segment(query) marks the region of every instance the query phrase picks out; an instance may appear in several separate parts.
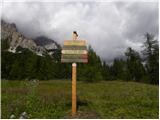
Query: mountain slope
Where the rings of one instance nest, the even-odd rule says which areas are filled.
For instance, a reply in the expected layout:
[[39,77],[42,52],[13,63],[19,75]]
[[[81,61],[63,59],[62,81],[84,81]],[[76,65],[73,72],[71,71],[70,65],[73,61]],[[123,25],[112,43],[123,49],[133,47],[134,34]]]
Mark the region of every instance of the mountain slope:
[[[48,37],[38,37],[35,39],[31,39],[26,37],[18,31],[16,25],[14,24],[10,24],[2,20],[1,21],[1,35],[2,43],[4,40],[8,40],[7,41],[9,45],[8,51],[11,52],[16,53],[17,51],[15,50],[19,47],[28,49],[33,52],[37,54],[38,55],[42,56],[48,54],[52,56],[53,55],[55,50],[60,48],[60,45],[59,45],[55,42],[53,40],[46,38]],[[43,38],[43,42],[42,43],[42,38]],[[43,44],[44,43],[46,44]],[[50,52],[51,51],[53,52]]]
[[42,47],[45,48],[46,51],[51,55],[52,55],[59,49],[61,49],[61,46],[56,42],[55,41],[44,36],[38,36],[40,37],[35,37],[37,38],[33,39],[34,41],[37,45]]

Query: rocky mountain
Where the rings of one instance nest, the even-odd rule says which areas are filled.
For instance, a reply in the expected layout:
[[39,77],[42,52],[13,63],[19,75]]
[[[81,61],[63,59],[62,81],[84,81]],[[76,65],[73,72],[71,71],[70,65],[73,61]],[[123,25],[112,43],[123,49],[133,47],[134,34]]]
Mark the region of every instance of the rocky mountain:
[[56,42],[55,41],[44,36],[40,36],[36,38],[35,37],[34,41],[37,45],[42,47],[45,48],[50,55],[54,54],[54,53],[56,50],[61,48],[61,46]]
[[[2,20],[1,21],[1,39],[2,41],[7,40],[9,41],[7,41],[9,45],[8,51],[10,52],[17,53],[17,48],[19,47],[23,48],[28,49],[33,52],[37,54],[38,55],[42,56],[48,54],[52,56],[54,53],[54,51],[60,48],[60,45],[59,45],[54,41],[46,37],[42,36],[38,37],[34,39],[31,39],[26,37],[18,31],[18,30],[15,24],[12,23],[12,24],[6,22]],[[20,52],[19,50],[18,52]]]

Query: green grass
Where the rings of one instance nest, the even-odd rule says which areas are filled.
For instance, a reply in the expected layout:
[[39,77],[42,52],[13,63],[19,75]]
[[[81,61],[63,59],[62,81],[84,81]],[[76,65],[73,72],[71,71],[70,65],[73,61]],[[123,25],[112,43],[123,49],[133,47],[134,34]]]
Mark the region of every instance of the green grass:
[[[91,83],[77,82],[78,106],[78,111],[87,112],[91,111],[96,112],[99,116],[99,118],[148,118],[152,119],[154,118],[158,118],[159,113],[158,90],[158,86],[139,83],[132,82],[110,81],[104,81],[96,83]],[[63,118],[71,113],[71,81],[65,80],[59,80],[41,81],[37,83],[21,81],[8,81],[6,80],[1,82],[2,89],[1,102],[1,118],[10,118],[11,114],[13,114],[18,118],[23,111],[27,112],[30,118]]]

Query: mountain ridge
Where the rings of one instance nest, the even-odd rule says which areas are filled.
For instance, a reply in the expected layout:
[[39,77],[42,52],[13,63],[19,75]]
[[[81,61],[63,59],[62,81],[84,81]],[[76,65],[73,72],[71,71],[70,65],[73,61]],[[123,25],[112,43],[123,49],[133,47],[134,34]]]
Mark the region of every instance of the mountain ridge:
[[53,40],[48,38],[44,36],[40,36],[33,39],[31,39],[27,37],[26,37],[19,31],[18,30],[15,23],[7,23],[6,21],[2,20],[1,21],[1,38],[2,42],[4,40],[8,40],[9,48],[7,49],[8,51],[13,53],[17,53],[16,49],[19,47],[28,49],[34,53],[35,53],[40,56],[48,55],[53,56],[55,50],[60,49],[61,47],[58,43]]

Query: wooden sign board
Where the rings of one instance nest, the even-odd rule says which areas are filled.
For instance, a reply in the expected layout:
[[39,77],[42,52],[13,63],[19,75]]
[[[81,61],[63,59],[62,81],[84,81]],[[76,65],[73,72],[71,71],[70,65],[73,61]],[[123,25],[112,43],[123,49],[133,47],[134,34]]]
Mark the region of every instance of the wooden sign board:
[[64,54],[74,54],[72,55],[77,54],[80,55],[78,54],[84,55],[82,54],[87,54],[87,50],[73,50],[69,49],[71,50],[62,50],[61,53]]
[[64,45],[63,45],[61,53],[62,53],[61,58],[61,62],[64,63],[87,63],[88,61],[88,53],[86,45],[86,41],[84,40],[65,40],[64,43]]
[[64,46],[69,45],[81,46],[85,46],[86,45],[86,41],[84,40],[65,40],[64,42]]
[[75,54],[77,55],[73,54],[72,55],[68,54],[62,54],[62,58],[69,59],[87,59],[88,57],[88,55],[86,54],[77,54],[79,55]]

